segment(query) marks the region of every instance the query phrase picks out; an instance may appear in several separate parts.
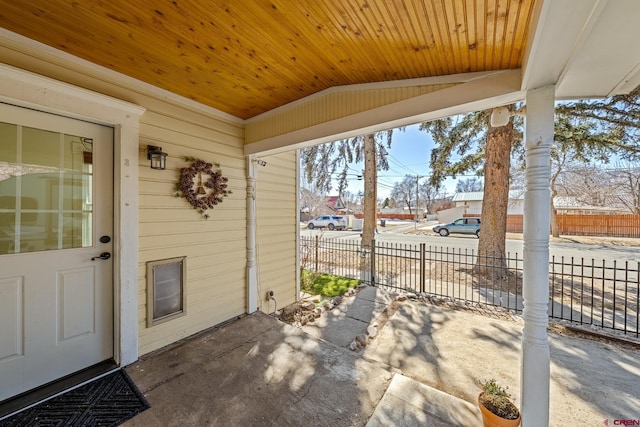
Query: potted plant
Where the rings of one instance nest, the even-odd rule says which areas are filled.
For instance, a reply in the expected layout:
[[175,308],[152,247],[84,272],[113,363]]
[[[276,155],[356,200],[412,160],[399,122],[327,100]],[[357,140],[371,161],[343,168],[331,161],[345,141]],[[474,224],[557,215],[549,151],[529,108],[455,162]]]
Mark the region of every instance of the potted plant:
[[479,382],[482,390],[478,397],[478,403],[481,411],[484,424],[485,427],[517,427],[520,423],[521,419],[519,410],[512,401],[511,397],[506,388],[499,385],[494,378],[483,382]]

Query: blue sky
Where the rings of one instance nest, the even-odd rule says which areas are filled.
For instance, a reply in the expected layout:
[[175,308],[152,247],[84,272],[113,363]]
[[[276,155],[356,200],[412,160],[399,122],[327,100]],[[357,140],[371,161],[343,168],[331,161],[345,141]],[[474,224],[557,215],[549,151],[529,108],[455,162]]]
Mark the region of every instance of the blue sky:
[[[379,171],[378,180],[378,198],[383,199],[387,197],[395,182],[403,181],[405,175],[421,176],[420,183],[425,182],[430,173],[429,162],[430,154],[434,144],[429,134],[419,130],[419,123],[406,127],[404,131],[394,130],[391,148],[387,149],[388,153],[389,171]],[[354,175],[349,177],[349,186],[348,191],[355,194],[363,190],[363,182]],[[443,184],[446,191],[449,195],[453,194],[457,180],[448,178]],[[352,174],[361,174],[364,164],[355,164],[350,166]]]

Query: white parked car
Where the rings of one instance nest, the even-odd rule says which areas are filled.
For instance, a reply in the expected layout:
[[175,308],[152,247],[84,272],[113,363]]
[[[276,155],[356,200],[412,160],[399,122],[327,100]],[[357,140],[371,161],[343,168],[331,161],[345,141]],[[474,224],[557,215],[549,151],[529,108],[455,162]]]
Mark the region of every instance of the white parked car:
[[343,230],[347,228],[347,223],[346,219],[340,216],[330,215],[322,215],[308,222],[307,227],[308,229],[321,228],[326,228],[330,230]]

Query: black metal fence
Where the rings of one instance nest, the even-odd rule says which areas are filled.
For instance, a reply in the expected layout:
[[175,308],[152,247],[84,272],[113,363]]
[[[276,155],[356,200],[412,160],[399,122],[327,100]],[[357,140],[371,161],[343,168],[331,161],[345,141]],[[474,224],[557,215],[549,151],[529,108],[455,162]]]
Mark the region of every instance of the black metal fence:
[[[505,258],[486,256],[479,257],[475,251],[418,245],[372,242],[371,249],[363,249],[359,241],[327,239],[316,237],[301,237],[301,268],[318,273],[328,273],[362,280],[366,284],[429,296],[434,296],[459,301],[497,306],[519,312],[523,309],[522,287],[523,259],[517,254],[508,253]],[[549,266],[549,317],[616,330],[639,338],[640,275],[640,263],[620,263],[571,258],[569,259],[552,257]]]

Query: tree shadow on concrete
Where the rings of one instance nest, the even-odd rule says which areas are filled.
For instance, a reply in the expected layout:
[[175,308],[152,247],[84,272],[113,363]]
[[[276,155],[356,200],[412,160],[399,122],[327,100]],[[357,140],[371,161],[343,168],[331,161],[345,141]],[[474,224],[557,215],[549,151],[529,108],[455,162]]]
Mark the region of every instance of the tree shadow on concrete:
[[569,414],[573,425],[597,425],[608,419],[612,425],[614,420],[637,420],[640,406],[640,352],[638,348],[601,340],[563,334],[550,333],[551,373],[551,417]]
[[[264,426],[364,426],[385,394],[395,372],[474,404],[479,390],[477,380],[494,378],[508,387],[519,403],[521,322],[486,317],[476,313],[415,301],[407,301],[398,305],[363,350],[355,352],[320,337],[316,337],[265,314],[257,313],[202,333],[129,366],[127,370],[151,404],[151,408],[124,424],[128,426],[166,425],[175,426],[259,425]],[[552,375],[551,419],[554,425],[599,425],[605,419],[625,419],[637,417],[640,364],[637,351],[571,337],[551,335]],[[381,318],[384,292],[374,288],[372,299],[359,305],[349,304],[339,308],[332,321],[337,328],[344,319],[357,320],[361,332]],[[400,415],[405,425],[422,425],[427,401]],[[408,399],[419,401],[420,395],[410,395]]]
[[447,379],[442,377],[439,367],[442,356],[437,344],[433,339],[434,330],[442,329],[449,318],[446,310],[427,311],[419,304],[403,304],[380,332],[376,338],[364,351],[364,357],[383,363],[402,372],[406,375],[419,381],[441,390],[446,389]]
[[365,425],[390,382],[392,374],[382,367],[362,360],[355,354],[324,341],[312,337],[301,330],[261,313],[241,318],[223,327],[211,330],[130,366],[127,370],[151,404],[151,408],[128,422],[128,426],[164,425],[169,426],[225,426],[236,425],[291,426],[308,425],[312,426]]
[[[442,325],[446,320],[446,311],[433,316],[427,322],[419,310],[412,310],[411,306],[398,299],[399,293],[389,292],[373,287],[364,287],[353,297],[346,298],[341,304],[313,323],[305,325],[302,329],[322,340],[326,340],[342,348],[354,348],[358,338],[363,337],[367,345],[363,348],[359,347],[351,353],[360,359],[356,364],[380,366],[390,372],[401,373],[406,367],[403,361],[412,360],[411,366],[430,364],[437,364],[440,359],[437,348],[428,342],[428,336],[432,333],[434,325]],[[455,404],[456,408],[452,408],[451,402],[433,401],[431,398],[437,390],[424,391],[420,375],[413,372],[412,379],[407,378],[403,380],[415,386],[411,388],[388,389],[373,416],[371,425],[393,425],[401,420],[402,425],[425,425],[439,426],[462,425],[475,425],[477,421],[477,414],[473,405],[469,408],[468,403],[460,401]],[[372,399],[370,387],[364,382],[359,383],[364,386],[361,393]]]

